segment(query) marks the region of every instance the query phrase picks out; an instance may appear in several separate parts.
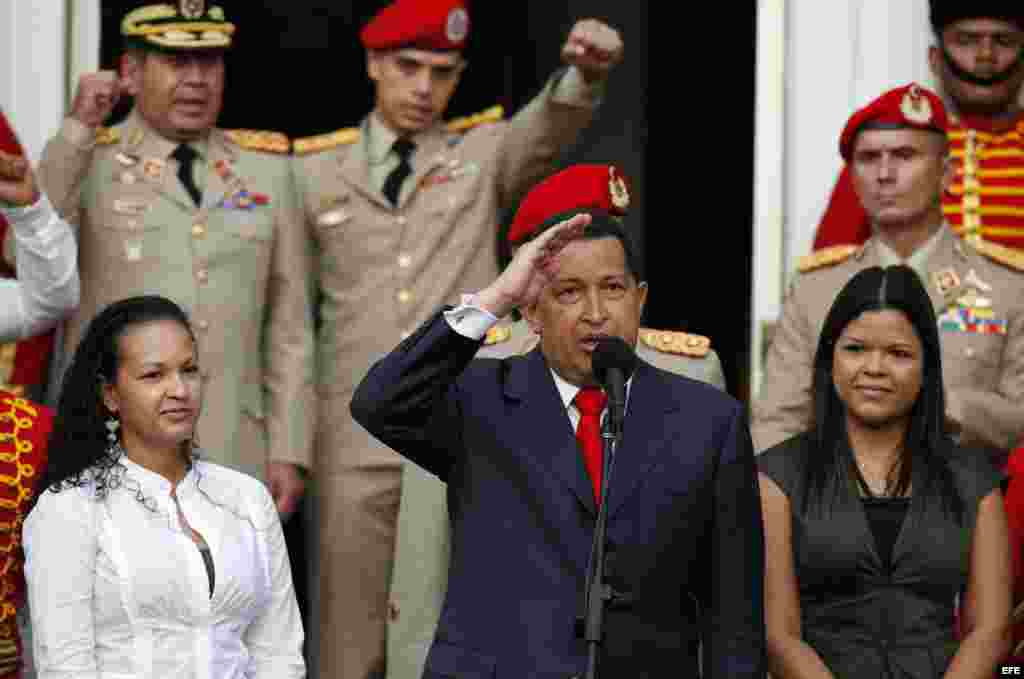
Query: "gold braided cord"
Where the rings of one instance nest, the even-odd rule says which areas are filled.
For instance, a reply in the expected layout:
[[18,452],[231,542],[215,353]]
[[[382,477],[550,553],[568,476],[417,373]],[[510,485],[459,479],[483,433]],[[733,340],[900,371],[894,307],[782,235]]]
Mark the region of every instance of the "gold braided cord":
[[235,25],[231,23],[209,22],[191,22],[187,23],[172,23],[144,26],[134,26],[124,31],[125,36],[140,36],[159,35],[174,31],[189,33],[196,33],[211,32],[229,34],[233,34],[236,29]]

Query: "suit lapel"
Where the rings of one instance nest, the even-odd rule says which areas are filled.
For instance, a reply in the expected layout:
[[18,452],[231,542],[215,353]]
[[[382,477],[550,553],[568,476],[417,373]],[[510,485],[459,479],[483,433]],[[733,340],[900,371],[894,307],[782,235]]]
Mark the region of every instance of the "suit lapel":
[[615,455],[611,477],[608,512],[610,518],[619,510],[649,475],[650,470],[657,460],[671,435],[671,423],[678,422],[678,418],[666,417],[667,413],[679,408],[670,387],[649,364],[640,361],[630,384],[622,441]]
[[389,201],[384,197],[379,188],[372,185],[369,172],[369,157],[367,148],[368,118],[363,121],[361,128],[361,137],[359,142],[339,153],[339,175],[342,181],[382,208],[389,211],[393,209]]
[[560,395],[541,352],[538,347],[521,359],[509,359],[510,371],[505,387],[506,398],[520,402],[520,414],[516,420],[522,441],[522,450],[528,451],[540,463],[550,467],[589,512],[596,514],[592,485],[585,469],[575,435]]
[[196,209],[195,204],[177,177],[178,163],[169,157],[178,144],[162,137],[147,127],[137,115],[133,114],[128,126],[127,143],[132,153],[138,156],[142,165],[143,174],[148,182],[161,194],[190,214],[194,213]]
[[202,207],[204,211],[209,211],[222,203],[243,186],[244,178],[238,175],[234,164],[237,159],[237,152],[220,130],[216,130],[211,136],[208,148],[209,157],[206,164],[206,171],[205,188],[202,201]]
[[936,273],[951,269],[956,272],[962,281],[967,273],[968,258],[962,242],[947,226],[943,226],[943,233],[939,242],[927,262],[928,280],[922,281],[927,288],[935,310],[937,314],[941,314],[948,306],[934,279]]

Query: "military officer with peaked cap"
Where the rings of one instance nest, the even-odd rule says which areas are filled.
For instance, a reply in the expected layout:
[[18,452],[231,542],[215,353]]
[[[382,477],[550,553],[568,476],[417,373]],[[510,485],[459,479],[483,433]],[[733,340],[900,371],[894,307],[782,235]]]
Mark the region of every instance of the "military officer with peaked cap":
[[538,96],[507,122],[498,108],[460,120],[441,122],[466,64],[462,54],[472,25],[465,0],[398,0],[378,13],[361,31],[369,76],[375,86],[375,106],[359,127],[294,142],[296,180],[318,244],[323,325],[317,342],[322,425],[317,434],[317,474],[320,523],[319,631],[319,677],[362,679],[384,670],[386,619],[401,479],[402,458],[372,439],[348,414],[352,391],[372,363],[444,303],[457,302],[460,294],[489,283],[497,273],[495,249],[499,212],[515,203],[532,185],[553,171],[559,157],[591,120],[609,70],[622,56],[622,43],[617,31],[596,20],[580,21],[571,31],[562,52],[566,67],[555,72]]
[[[67,331],[67,349],[72,349],[97,311],[115,300],[142,293],[162,294],[183,305],[189,312],[198,343],[205,398],[197,439],[210,459],[268,481],[282,514],[289,514],[304,491],[301,469],[309,467],[313,429],[312,318],[309,291],[309,239],[296,198],[288,158],[290,140],[276,133],[216,129],[225,83],[224,53],[231,45],[235,30],[222,9],[199,0],[182,0],[175,4],[148,4],[125,15],[121,30],[126,45],[119,79],[112,73],[88,74],[81,79],[71,113],[45,148],[40,171],[43,186],[56,206],[79,230],[82,302]],[[110,129],[100,128],[121,92],[134,96],[134,107],[124,123]]]
[[[410,462],[403,470],[394,570],[392,578],[389,609],[387,679],[419,679],[437,626],[446,589],[449,546],[445,483]],[[628,210],[630,200],[629,183],[613,165],[572,165],[535,186],[520,205],[507,236],[513,248],[539,233],[545,225],[556,221],[548,216],[575,209],[601,210],[622,218]],[[640,328],[636,351],[641,359],[664,370],[712,384],[725,391],[725,382],[718,357],[706,337],[687,333]],[[540,340],[524,319],[492,327],[477,357],[501,358],[528,353]]]
[[836,294],[853,275],[867,267],[904,263],[916,270],[931,294],[939,324],[947,405],[947,420],[964,444],[988,449],[995,462],[1002,461],[1024,433],[1024,253],[985,241],[961,241],[942,217],[941,194],[953,178],[945,135],[949,123],[942,101],[928,90],[913,84],[889,91],[850,118],[840,138],[840,153],[850,164],[855,187],[873,222],[875,235],[862,246],[836,246],[804,257],[785,301],[779,326],[768,354],[762,388],[753,405],[752,435],[759,451],[809,428],[812,415],[811,388],[813,358],[822,324]]

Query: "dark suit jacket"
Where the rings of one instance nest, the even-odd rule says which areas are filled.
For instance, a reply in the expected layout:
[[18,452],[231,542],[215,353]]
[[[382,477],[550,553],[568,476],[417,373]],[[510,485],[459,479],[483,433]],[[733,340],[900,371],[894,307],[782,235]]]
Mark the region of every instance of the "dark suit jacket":
[[[372,368],[355,393],[351,412],[375,437],[447,482],[452,541],[449,586],[436,638],[427,659],[425,677],[544,679],[572,677],[585,671],[586,645],[575,635],[596,513],[592,492],[569,419],[541,352],[500,360],[471,360],[480,344],[456,334],[439,314]],[[703,676],[727,679],[765,676],[762,584],[763,536],[754,459],[742,406],[715,388],[641,364],[632,377],[622,445],[616,455],[609,498],[609,582],[633,601],[615,606],[607,613],[601,677],[696,677],[698,640],[703,640]]]

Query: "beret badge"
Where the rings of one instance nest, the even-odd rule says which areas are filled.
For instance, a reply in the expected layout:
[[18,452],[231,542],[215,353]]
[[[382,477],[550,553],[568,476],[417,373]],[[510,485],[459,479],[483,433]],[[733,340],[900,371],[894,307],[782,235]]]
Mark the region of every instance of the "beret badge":
[[928,100],[921,92],[917,85],[913,85],[908,90],[901,101],[900,110],[907,121],[920,125],[926,125],[931,122],[933,113],[932,108]]
[[458,7],[451,10],[447,17],[445,30],[448,41],[452,43],[461,43],[467,37],[469,20],[468,12],[463,7]]
[[630,199],[628,188],[623,178],[617,174],[616,168],[612,165],[609,169],[609,191],[612,203],[618,210],[625,210],[629,207]]
[[181,16],[187,19],[192,20],[198,19],[202,17],[206,11],[205,0],[180,0],[179,9]]

